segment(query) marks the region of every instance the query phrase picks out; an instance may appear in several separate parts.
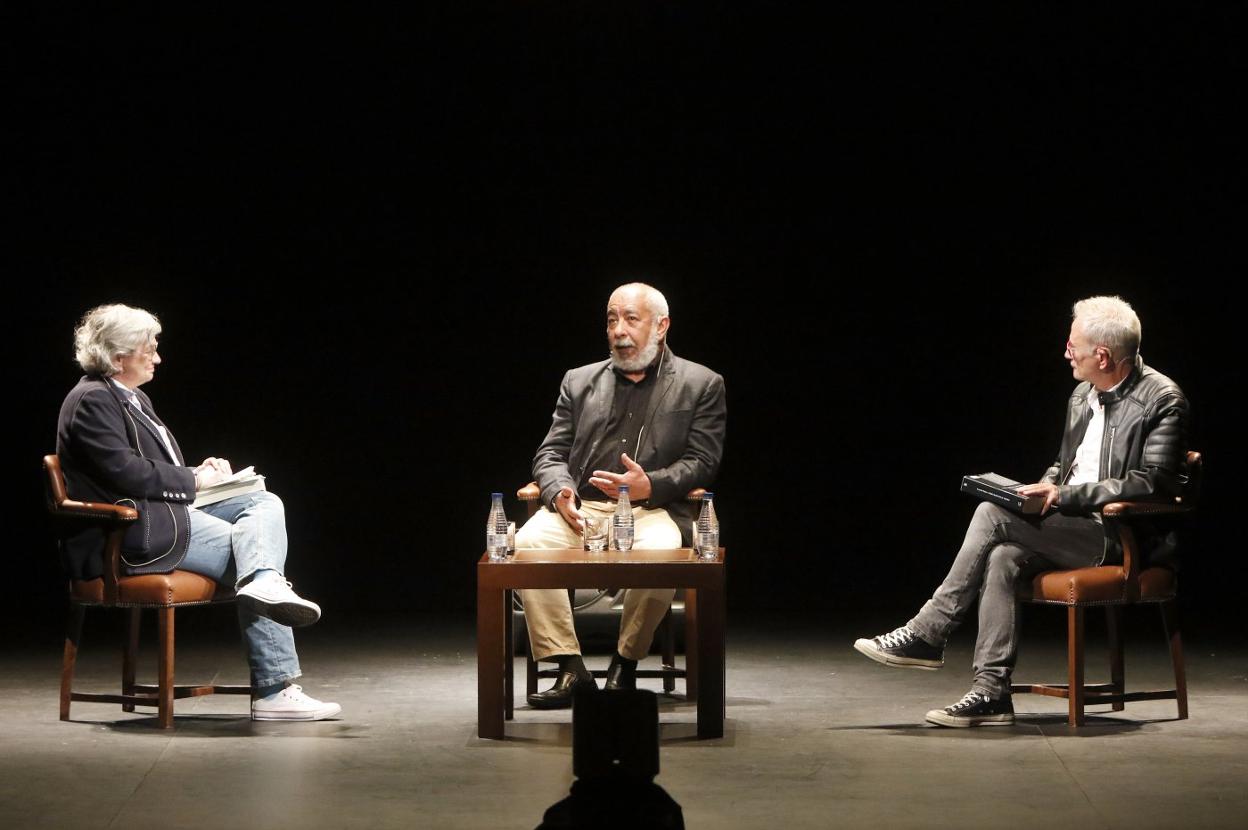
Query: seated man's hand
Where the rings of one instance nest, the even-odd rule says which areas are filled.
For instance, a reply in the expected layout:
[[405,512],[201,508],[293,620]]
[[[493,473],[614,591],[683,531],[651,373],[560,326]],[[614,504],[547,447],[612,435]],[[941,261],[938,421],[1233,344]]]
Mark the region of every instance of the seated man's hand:
[[626,484],[629,488],[631,501],[643,501],[651,496],[651,481],[643,469],[624,452],[620,458],[627,471],[622,474],[598,470],[594,471],[588,482],[596,487],[609,497],[613,499],[618,498],[619,486]]
[[1055,506],[1058,500],[1060,491],[1057,485],[1045,482],[1026,485],[1019,487],[1017,491],[1020,495],[1027,496],[1042,496],[1045,500],[1041,511],[1042,515],[1046,513]]
[[567,524],[577,533],[581,533],[583,528],[582,518],[576,506],[575,494],[572,488],[564,486],[559,492],[553,501],[556,509]]

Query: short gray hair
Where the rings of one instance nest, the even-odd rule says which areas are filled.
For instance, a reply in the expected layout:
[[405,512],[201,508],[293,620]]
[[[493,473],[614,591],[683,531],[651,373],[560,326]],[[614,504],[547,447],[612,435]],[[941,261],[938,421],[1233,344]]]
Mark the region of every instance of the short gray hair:
[[1131,305],[1118,296],[1094,296],[1074,303],[1072,317],[1081,321],[1084,334],[1096,345],[1103,345],[1109,348],[1113,357],[1119,360],[1133,357],[1138,353],[1141,336],[1141,324]]
[[645,295],[647,307],[655,317],[669,317],[669,308],[666,298],[659,290],[648,284],[640,282],[632,282],[617,287],[615,291],[626,289],[640,290]]
[[130,354],[146,346],[162,330],[159,320],[148,311],[119,304],[108,304],[93,308],[84,315],[74,332],[75,358],[86,373],[110,376],[117,372],[113,362],[117,356]]

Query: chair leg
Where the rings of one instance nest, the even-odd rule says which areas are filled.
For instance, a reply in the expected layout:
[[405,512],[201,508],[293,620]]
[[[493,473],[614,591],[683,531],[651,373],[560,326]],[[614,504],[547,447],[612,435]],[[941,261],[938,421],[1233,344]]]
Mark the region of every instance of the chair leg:
[[[670,606],[660,625],[663,664],[664,668],[675,668],[675,645],[674,622]],[[675,676],[666,673],[663,678],[663,690],[670,695],[675,689]]]
[[1068,606],[1068,725],[1073,726],[1083,726],[1085,721],[1084,710],[1085,693],[1084,684],[1084,608],[1077,606]]
[[71,603],[69,618],[67,622],[62,666],[59,707],[59,718],[63,721],[69,721],[74,670],[85,616],[85,607],[76,603]]
[[[141,609],[137,608],[127,609],[127,634],[123,654],[122,681],[122,695],[134,695],[137,655],[140,636]],[[132,712],[136,709],[134,703],[123,703],[122,707],[123,711]]]
[[698,694],[698,647],[700,643],[698,627],[698,614],[697,591],[692,589],[685,589],[685,664],[686,668],[685,687],[686,700],[697,700]]
[[1169,642],[1171,658],[1174,670],[1176,699],[1178,711],[1178,719],[1188,719],[1188,705],[1184,662],[1181,638],[1181,629],[1177,612],[1177,603],[1173,600],[1161,603],[1160,609],[1165,629]]
[[[1110,658],[1110,666],[1111,682],[1116,693],[1121,694],[1125,693],[1123,646],[1123,606],[1105,606]],[[1118,701],[1111,705],[1112,711],[1123,711],[1126,703]]]
[[173,723],[174,683],[174,648],[175,636],[174,615],[175,609],[171,607],[163,607],[156,610],[159,624],[158,673],[158,723],[161,728],[171,728]]

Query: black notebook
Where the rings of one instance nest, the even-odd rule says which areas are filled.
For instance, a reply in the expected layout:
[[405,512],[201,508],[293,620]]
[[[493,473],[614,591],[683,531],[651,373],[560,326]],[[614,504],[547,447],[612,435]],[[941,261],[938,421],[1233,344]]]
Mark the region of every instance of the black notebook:
[[1022,496],[1017,491],[1023,484],[992,472],[963,476],[960,490],[982,500],[992,502],[1018,513],[1026,515],[1039,514],[1043,508],[1044,500],[1041,496]]

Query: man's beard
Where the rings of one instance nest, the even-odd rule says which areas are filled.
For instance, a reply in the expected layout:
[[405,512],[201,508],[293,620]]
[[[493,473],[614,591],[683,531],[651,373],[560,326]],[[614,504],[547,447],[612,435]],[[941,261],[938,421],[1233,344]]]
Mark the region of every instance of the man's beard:
[[651,335],[647,344],[642,348],[632,360],[626,360],[620,357],[616,349],[619,346],[636,346],[631,338],[625,338],[612,342],[611,359],[614,366],[621,371],[630,373],[644,371],[654,361],[662,344],[658,332],[654,331]]

